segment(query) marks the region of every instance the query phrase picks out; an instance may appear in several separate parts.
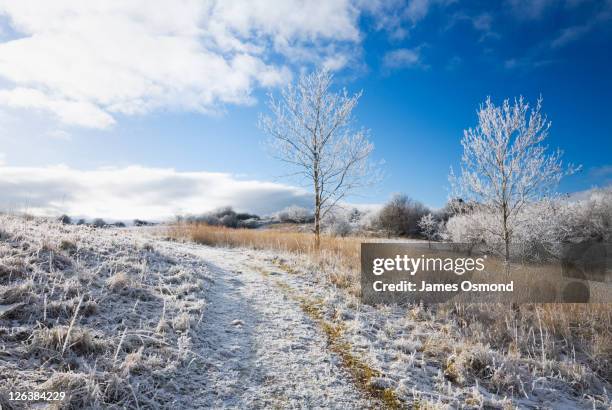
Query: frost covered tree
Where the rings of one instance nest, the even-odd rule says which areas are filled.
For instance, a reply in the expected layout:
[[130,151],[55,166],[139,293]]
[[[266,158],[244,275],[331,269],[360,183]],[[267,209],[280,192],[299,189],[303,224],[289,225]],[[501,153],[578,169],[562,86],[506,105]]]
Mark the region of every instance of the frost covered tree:
[[495,223],[487,227],[488,232],[501,240],[504,258],[508,263],[510,256],[510,247],[518,216],[527,204],[546,196],[552,192],[563,176],[574,173],[577,169],[572,166],[564,167],[561,160],[562,152],[558,150],[550,153],[543,143],[547,138],[551,124],[541,112],[542,98],[538,99],[536,106],[530,110],[529,104],[521,97],[512,104],[507,98],[501,106],[495,106],[489,97],[478,109],[478,126],[465,131],[461,142],[464,151],[462,157],[461,174],[457,177],[451,169],[450,180],[455,197],[473,200],[483,212],[491,214],[495,217]]
[[260,126],[270,137],[269,144],[276,157],[293,167],[296,175],[308,180],[312,187],[314,195],[314,223],[315,247],[319,249],[320,243],[321,221],[336,204],[356,189],[373,182],[372,178],[375,174],[368,159],[373,149],[372,143],[368,140],[366,131],[352,128],[352,113],[357,104],[361,94],[349,95],[345,88],[337,92],[331,90],[333,75],[325,70],[319,70],[307,75],[302,75],[296,85],[291,84],[284,88],[279,100],[270,95],[269,106],[272,115],[260,117]]
[[430,212],[420,218],[419,223],[418,221],[418,226],[423,234],[425,235],[428,240],[428,246],[431,247],[431,240],[435,237],[438,228],[438,224]]

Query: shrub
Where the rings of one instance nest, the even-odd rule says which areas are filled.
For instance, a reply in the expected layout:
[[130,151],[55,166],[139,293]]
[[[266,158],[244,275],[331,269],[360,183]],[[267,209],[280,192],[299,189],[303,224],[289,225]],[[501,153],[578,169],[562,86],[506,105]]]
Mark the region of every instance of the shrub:
[[108,224],[101,218],[97,218],[92,221],[92,226],[96,227],[97,228],[105,227]]
[[431,213],[427,213],[429,214],[422,216],[418,222],[418,226],[422,233],[429,241],[434,240],[438,237],[439,231],[439,222],[435,219]]
[[233,210],[232,207],[223,207],[214,211],[197,216],[177,217],[178,222],[185,221],[188,223],[199,223],[214,226],[222,226],[230,228],[255,228],[259,226],[260,217],[254,214],[244,213],[238,213]]
[[356,234],[364,230],[369,225],[369,221],[365,217],[369,215],[367,212],[362,212],[356,208],[348,209],[344,209],[340,207],[336,207],[326,215],[322,222],[326,232],[330,235],[344,237],[350,235]]
[[481,215],[473,213],[473,214],[456,215],[450,218],[445,226],[445,239],[452,242],[463,243],[476,243],[484,240],[484,235],[483,228],[480,223]]
[[435,212],[434,215],[436,219],[441,221],[445,223],[452,217],[456,215],[461,215],[472,212],[475,208],[476,203],[472,202],[467,202],[460,198],[453,198],[448,201],[443,207]]
[[398,194],[393,197],[379,212],[376,225],[381,229],[386,232],[388,236],[414,236],[420,234],[420,230],[418,223],[421,218],[430,212],[421,202],[415,201],[404,195]]
[[133,221],[133,225],[138,227],[139,226],[147,226],[151,225],[151,223],[147,221],[139,219],[134,219]]
[[259,216],[255,214],[243,213],[236,213],[236,218],[240,221],[255,220],[259,220],[260,218]]
[[58,219],[59,222],[63,224],[70,224],[72,223],[72,219],[68,216],[69,215],[63,214]]
[[223,226],[231,228],[235,228],[238,227],[239,220],[238,219],[235,213],[230,213],[232,214],[226,214],[219,218],[219,224]]
[[353,230],[351,225],[348,220],[340,219],[335,221],[330,225],[328,230],[332,235],[337,236],[343,237],[347,236],[352,233]]
[[310,223],[314,221],[314,214],[308,209],[293,205],[283,209],[275,214],[274,217],[277,221],[284,223]]

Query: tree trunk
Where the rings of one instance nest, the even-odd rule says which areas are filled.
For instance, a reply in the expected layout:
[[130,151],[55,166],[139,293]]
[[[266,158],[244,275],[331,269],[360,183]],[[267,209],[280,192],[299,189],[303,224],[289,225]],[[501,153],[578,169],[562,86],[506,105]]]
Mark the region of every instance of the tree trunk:
[[314,229],[315,239],[315,243],[314,245],[317,252],[320,250],[320,244],[321,206],[321,192],[319,182],[319,171],[318,154],[315,153],[315,161],[314,166],[313,179],[315,191],[315,225]]
[[315,243],[314,245],[317,252],[320,250],[320,207],[318,203],[315,207],[315,225],[314,229],[315,239]]
[[504,252],[504,263],[507,276],[510,274],[510,233],[508,227],[508,216],[507,207],[504,203],[503,210],[503,228]]
[[510,257],[510,237],[507,224],[507,213],[505,208],[504,206],[503,213],[503,237],[505,249],[504,257],[505,263],[509,263]]
[[508,264],[510,261],[510,247],[509,238],[510,237],[506,236],[505,241],[505,262]]

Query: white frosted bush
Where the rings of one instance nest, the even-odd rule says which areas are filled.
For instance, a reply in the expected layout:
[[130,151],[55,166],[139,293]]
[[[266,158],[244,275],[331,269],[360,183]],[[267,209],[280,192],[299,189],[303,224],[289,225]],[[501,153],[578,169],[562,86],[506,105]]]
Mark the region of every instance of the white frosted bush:
[[275,214],[274,218],[280,222],[301,223],[306,223],[311,221],[313,217],[312,213],[309,209],[302,207],[293,205],[283,209]]
[[[512,256],[528,259],[559,256],[563,245],[569,243],[579,243],[587,241],[606,242],[612,241],[612,188],[589,191],[584,199],[577,200],[563,199],[549,199],[531,203],[524,207],[517,216],[512,232]],[[445,227],[443,238],[452,242],[473,243],[482,242],[496,249],[503,243],[503,238],[497,234],[500,222],[496,215],[477,210],[467,214],[461,214],[451,217]]]

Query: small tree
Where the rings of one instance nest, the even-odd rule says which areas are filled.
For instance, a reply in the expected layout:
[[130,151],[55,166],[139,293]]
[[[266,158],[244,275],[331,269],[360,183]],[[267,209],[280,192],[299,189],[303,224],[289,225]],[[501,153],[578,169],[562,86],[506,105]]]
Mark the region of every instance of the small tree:
[[419,228],[418,224],[421,217],[428,213],[428,209],[424,205],[417,201],[412,200],[407,196],[403,194],[395,194],[390,201],[385,204],[378,214],[376,225],[390,236],[410,236],[419,234]]
[[296,85],[289,85],[282,92],[280,101],[270,95],[269,106],[272,116],[261,116],[260,126],[271,137],[270,145],[277,158],[289,164],[296,169],[296,174],[310,181],[314,195],[314,222],[315,248],[320,248],[321,221],[336,204],[356,189],[369,183],[373,174],[368,161],[373,148],[364,130],[356,131],[351,128],[352,112],[361,96],[361,92],[349,97],[346,88],[337,93],[332,91],[332,74],[325,70],[321,70],[308,75],[302,75]]
[[550,154],[543,142],[547,137],[551,124],[541,112],[542,98],[538,100],[536,106],[529,112],[529,105],[521,97],[511,105],[507,98],[499,108],[488,97],[478,112],[478,127],[464,131],[464,136],[461,142],[464,150],[460,176],[456,177],[451,169],[450,179],[455,196],[472,200],[485,211],[496,216],[497,222],[488,229],[503,242],[505,261],[509,261],[512,235],[517,223],[517,216],[528,203],[551,193],[563,176],[574,173],[577,169],[571,166],[565,168],[561,160],[562,152],[558,150]]
[[430,212],[426,215],[422,216],[418,223],[418,225],[421,230],[421,232],[425,235],[428,240],[428,245],[431,249],[431,240],[435,238],[438,228],[438,224]]

